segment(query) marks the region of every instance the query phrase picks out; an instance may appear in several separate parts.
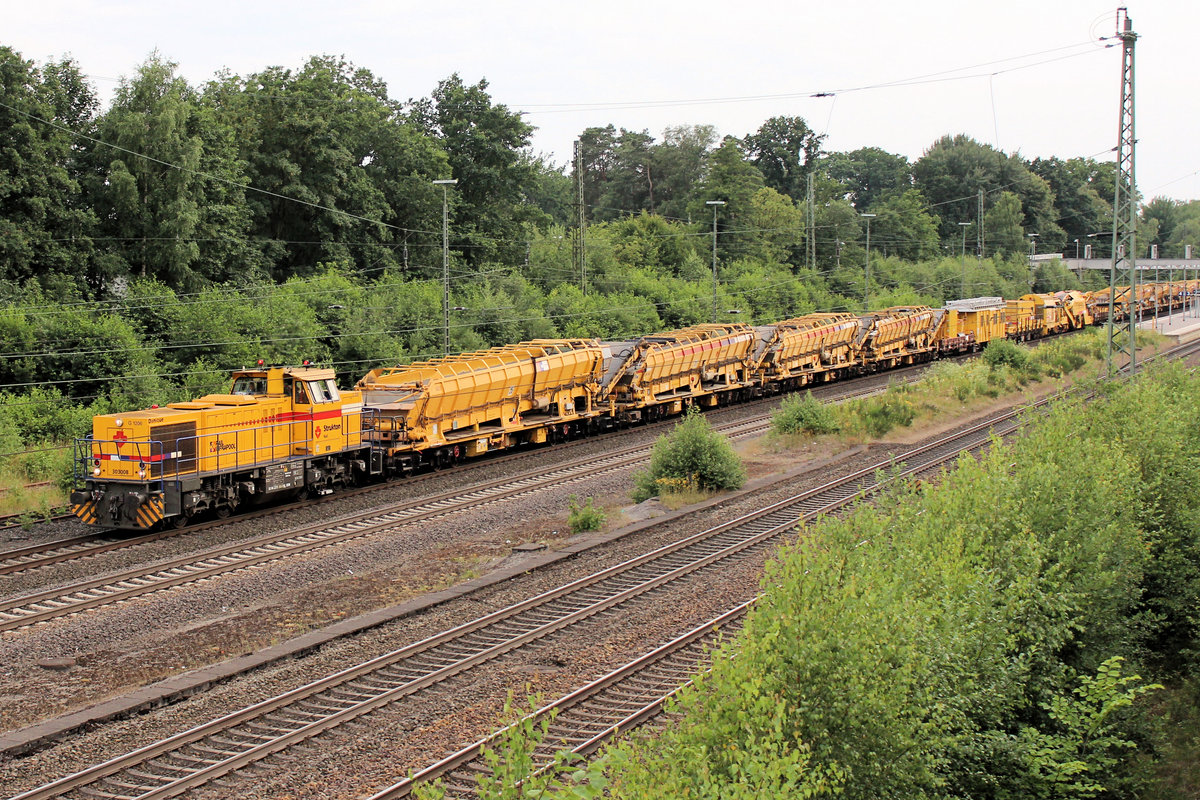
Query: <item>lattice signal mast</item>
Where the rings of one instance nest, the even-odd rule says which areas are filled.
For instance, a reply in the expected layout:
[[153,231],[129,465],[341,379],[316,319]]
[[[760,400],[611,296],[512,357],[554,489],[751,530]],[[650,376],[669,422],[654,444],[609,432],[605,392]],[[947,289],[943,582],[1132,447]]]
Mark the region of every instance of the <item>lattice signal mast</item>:
[[[1133,31],[1127,9],[1123,7],[1117,10],[1117,37],[1122,41],[1122,77],[1116,183],[1114,201],[1114,220],[1112,258],[1110,270],[1110,312],[1107,325],[1107,368],[1110,376],[1115,374],[1113,359],[1115,353],[1126,353],[1129,359],[1128,368],[1131,373],[1136,369],[1136,342],[1138,282],[1135,248],[1135,237],[1137,214],[1137,198],[1135,178],[1134,49],[1137,36]],[[1127,299],[1130,312],[1126,321],[1119,325],[1115,324],[1112,311],[1118,299],[1117,290],[1118,285],[1129,285]]]
[[572,238],[573,259],[575,267],[579,270],[581,285],[581,291],[584,296],[587,292],[586,271],[586,208],[584,200],[584,182],[582,141],[577,139],[574,143],[574,153],[576,188],[575,206],[577,213],[577,222]]

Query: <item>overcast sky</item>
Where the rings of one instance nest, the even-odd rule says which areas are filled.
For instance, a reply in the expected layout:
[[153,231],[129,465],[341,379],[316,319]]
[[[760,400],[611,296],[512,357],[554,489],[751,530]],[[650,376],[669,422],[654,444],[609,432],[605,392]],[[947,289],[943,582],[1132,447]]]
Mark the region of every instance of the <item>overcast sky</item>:
[[[905,4],[887,0],[820,2],[757,0],[667,2],[651,0],[480,2],[403,2],[398,0],[150,2],[146,0],[46,0],[24,3],[8,0],[0,40],[36,62],[71,54],[104,98],[155,49],[178,64],[181,74],[197,86],[224,67],[243,75],[274,65],[298,67],[312,54],[340,55],[384,79],[394,99],[428,96],[439,80],[456,71],[469,83],[486,77],[494,101],[522,111],[536,128],[533,147],[561,164],[569,158],[572,141],[584,127],[611,124],[660,136],[668,125],[713,124],[721,135],[743,136],[774,115],[799,115],[827,136],[827,151],[874,146],[915,159],[942,134],[964,133],[1008,152],[1037,156],[1112,158],[1118,131],[1120,47],[1103,47],[1115,28],[1116,6],[1090,0],[927,1]],[[1137,182],[1144,195],[1200,200],[1200,155],[1197,151],[1200,94],[1194,57],[1200,24],[1200,3],[1195,0],[1143,0],[1128,7],[1138,38],[1136,53]]]

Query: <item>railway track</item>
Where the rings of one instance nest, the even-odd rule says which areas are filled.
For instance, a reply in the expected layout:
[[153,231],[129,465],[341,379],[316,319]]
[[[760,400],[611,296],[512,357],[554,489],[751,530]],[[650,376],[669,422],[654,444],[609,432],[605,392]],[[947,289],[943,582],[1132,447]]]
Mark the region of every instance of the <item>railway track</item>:
[[798,523],[844,507],[894,481],[936,470],[964,451],[985,446],[993,433],[1002,435],[1018,428],[1017,412],[1011,412],[903,454],[902,460],[911,466],[900,474],[880,480],[880,473],[893,462],[878,464],[605,570],[228,715],[18,796],[19,800],[47,798],[172,797],[239,770],[489,662],[605,614],[618,613],[623,604],[651,602],[657,594],[694,575],[758,554],[795,528]]
[[[190,536],[232,521],[220,519],[182,529],[159,530],[140,535],[115,534],[109,535],[92,533],[0,551],[0,575],[33,570],[122,549],[126,549],[180,536]],[[928,365],[918,365],[862,379],[863,384],[830,384],[815,387],[822,397],[830,402],[843,402],[849,399],[873,395],[897,380],[906,383],[916,380]],[[335,498],[324,498],[268,507],[239,515],[237,522],[284,512],[315,503],[325,503],[380,491],[386,484],[355,489],[337,494]],[[465,465],[468,469],[508,462],[535,461],[544,455],[544,450],[516,452]],[[757,407],[772,408],[780,400],[777,396],[740,405],[740,409],[752,411]],[[649,426],[608,434],[608,439],[613,440],[643,433]],[[408,483],[438,480],[441,473],[427,473],[409,478]],[[717,429],[737,429],[743,422],[729,422]],[[651,423],[655,427],[671,427],[676,420]],[[588,440],[575,440],[565,446],[583,445]],[[750,418],[757,423],[768,417],[761,414]],[[53,519],[70,519],[72,515],[62,515]],[[0,605],[0,620],[4,620],[4,613]]]
[[46,517],[34,512],[25,512],[10,514],[0,515],[0,533],[7,531],[13,531],[46,522],[59,521],[73,519],[73,515],[66,513],[52,513]]
[[[0,602],[0,632],[45,622],[56,618],[120,602],[165,589],[215,577],[369,535],[392,532],[404,526],[486,504],[513,499],[545,489],[575,483],[644,462],[654,448],[652,443],[621,449],[606,456],[549,470],[535,470],[516,476],[480,484],[464,492],[447,492],[384,511],[374,510],[336,520],[260,536],[249,541],[203,551],[147,567],[139,567],[59,589],[52,589]],[[732,440],[761,434],[770,424],[770,416],[763,415],[719,426]],[[67,550],[53,557],[63,560],[78,556]],[[120,541],[103,545],[104,549],[120,548]],[[87,555],[97,550],[91,548],[80,552]]]
[[[690,684],[692,675],[709,663],[709,654],[720,639],[740,631],[746,612],[754,601],[748,601],[527,716],[524,720],[546,725],[544,736],[531,752],[533,763],[539,765],[530,777],[538,777],[551,769],[557,754],[565,750],[575,757],[587,758],[618,734],[650,722],[663,713],[666,702],[682,688]],[[478,777],[492,774],[484,755],[487,750],[497,750],[513,726],[509,726],[371,796],[368,800],[395,800],[410,796],[415,786],[438,779],[448,799],[477,797]]]
[[[117,573],[66,587],[47,590],[0,601],[0,633],[263,564],[368,535],[391,531],[401,526],[450,514],[465,508],[510,499],[558,485],[577,482],[643,462],[653,446],[642,443],[584,463],[569,464],[553,470],[536,469],[517,476],[480,484],[463,492],[450,492],[399,505],[384,512],[373,511],[338,519],[333,524],[321,523],[257,537],[251,540]],[[0,553],[0,574],[36,568],[178,535],[177,531],[163,531],[129,539],[86,536]],[[761,414],[714,427],[734,440],[759,435],[769,427],[770,415]],[[858,386],[837,386],[833,401],[842,401],[883,391],[875,383]],[[1200,341],[1175,348],[1160,356],[1182,357],[1200,351]]]
[[[645,461],[653,445],[643,444],[618,450],[602,458],[549,471],[538,468],[517,476],[484,483],[463,492],[452,492],[401,505],[381,516],[379,526],[366,523],[378,511],[341,520],[337,530],[322,531],[320,526],[311,526],[264,537],[234,546],[206,551],[147,568],[135,569],[69,587],[28,595],[0,603],[0,631],[10,630],[90,608],[118,601],[287,556],[387,529],[396,523],[407,524],[484,503],[507,499],[565,482],[576,482]],[[183,531],[165,530],[133,537],[84,535],[0,552],[0,575],[22,572],[201,531],[198,527]],[[770,414],[759,414],[713,427],[735,440],[761,434],[769,427]],[[841,386],[829,400],[839,402],[880,392],[883,388],[875,382],[860,386]],[[520,453],[510,458],[532,458],[540,454]],[[279,513],[280,509],[265,509],[262,513]],[[436,473],[421,477],[427,480],[436,478]]]

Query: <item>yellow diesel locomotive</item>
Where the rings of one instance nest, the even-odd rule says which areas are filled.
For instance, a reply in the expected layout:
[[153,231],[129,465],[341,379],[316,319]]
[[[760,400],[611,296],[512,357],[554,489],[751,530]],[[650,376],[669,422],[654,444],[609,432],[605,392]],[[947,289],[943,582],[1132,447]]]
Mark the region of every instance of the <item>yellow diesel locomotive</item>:
[[146,529],[162,524],[181,526],[197,515],[210,512],[222,517],[262,499],[288,494],[323,493],[378,472],[381,464],[371,462],[373,449],[367,439],[360,393],[339,391],[332,369],[264,367],[234,372],[230,393],[207,395],[196,400],[124,413],[95,416],[91,438],[76,441],[77,487],[70,497],[74,514],[86,523],[109,528]]

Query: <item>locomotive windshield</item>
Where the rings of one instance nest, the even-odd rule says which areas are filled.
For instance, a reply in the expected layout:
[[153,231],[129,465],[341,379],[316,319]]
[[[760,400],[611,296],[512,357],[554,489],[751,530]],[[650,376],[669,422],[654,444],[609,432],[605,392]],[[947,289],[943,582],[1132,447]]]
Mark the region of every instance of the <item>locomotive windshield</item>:
[[267,394],[265,377],[239,376],[234,382],[231,393],[235,395],[263,395]]

